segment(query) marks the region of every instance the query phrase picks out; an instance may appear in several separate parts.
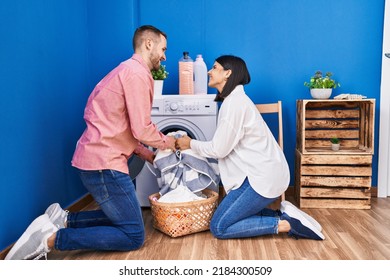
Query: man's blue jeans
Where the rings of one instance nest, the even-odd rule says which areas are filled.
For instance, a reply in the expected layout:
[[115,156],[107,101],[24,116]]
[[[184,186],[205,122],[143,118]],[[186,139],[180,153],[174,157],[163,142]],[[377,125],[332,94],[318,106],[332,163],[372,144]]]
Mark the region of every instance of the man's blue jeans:
[[266,208],[269,204],[276,200],[278,198],[265,198],[253,190],[247,178],[238,189],[232,190],[226,195],[217,208],[210,222],[210,230],[213,235],[219,239],[238,238],[252,237],[270,234],[274,234],[278,233],[279,214],[274,210]]
[[129,175],[117,171],[111,170],[89,171],[79,170],[80,176],[84,185],[99,205],[101,210],[86,211],[75,213],[69,213],[67,220],[67,228],[61,229],[57,232],[55,243],[55,248],[59,250],[74,250],[81,249],[104,250],[127,251],[138,249],[143,245],[145,235],[144,230],[144,226],[141,209],[136,196],[134,185]]

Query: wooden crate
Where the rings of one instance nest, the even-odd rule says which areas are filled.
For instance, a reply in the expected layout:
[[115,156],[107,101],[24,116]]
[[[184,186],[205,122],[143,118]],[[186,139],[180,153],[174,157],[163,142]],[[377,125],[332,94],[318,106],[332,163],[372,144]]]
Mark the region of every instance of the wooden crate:
[[[296,138],[297,149],[303,154],[373,154],[374,148],[374,127],[375,105],[375,99],[349,100],[336,100],[332,99],[326,100],[297,100],[297,140]],[[340,146],[340,150],[335,152],[331,150],[330,138],[337,137],[341,140]]]
[[359,209],[370,209],[371,205],[371,196],[372,160],[372,155],[318,154],[302,154],[297,148],[296,152],[295,175],[295,194],[296,200],[301,208],[336,208]]

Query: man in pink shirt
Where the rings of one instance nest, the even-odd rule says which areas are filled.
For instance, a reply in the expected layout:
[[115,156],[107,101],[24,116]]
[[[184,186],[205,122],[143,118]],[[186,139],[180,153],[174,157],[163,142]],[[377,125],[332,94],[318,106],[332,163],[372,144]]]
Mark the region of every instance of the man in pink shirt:
[[131,58],[121,63],[98,83],[89,98],[84,113],[84,117],[87,127],[79,140],[71,163],[79,172],[84,185],[100,206],[100,210],[69,213],[62,209],[58,203],[51,204],[44,214],[35,219],[15,244],[5,259],[30,259],[43,257],[53,248],[60,250],[80,250],[78,249],[128,251],[140,248],[144,241],[144,226],[141,209],[136,196],[134,185],[129,175],[127,160],[134,154],[147,161],[153,162],[154,156],[153,152],[146,148],[143,144],[160,149],[175,149],[175,138],[163,135],[151,120],[151,109],[153,98],[153,81],[150,70],[159,68],[160,62],[166,59],[167,37],[165,33],[152,26],[145,25],[138,28],[134,33],[133,42],[134,53]]

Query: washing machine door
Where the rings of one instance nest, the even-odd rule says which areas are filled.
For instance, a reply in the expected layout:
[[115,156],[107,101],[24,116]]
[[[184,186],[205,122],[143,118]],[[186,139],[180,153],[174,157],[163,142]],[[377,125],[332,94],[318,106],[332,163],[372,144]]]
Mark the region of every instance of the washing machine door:
[[145,164],[145,161],[133,154],[129,159],[128,162],[129,174],[132,180],[134,180],[138,175],[141,171]]
[[202,131],[195,123],[188,120],[184,118],[178,117],[174,117],[176,118],[167,118],[160,121],[156,123],[157,126],[162,133],[166,135],[169,133],[174,132],[181,130],[181,131],[185,131],[190,138],[202,141],[206,141],[206,137]]

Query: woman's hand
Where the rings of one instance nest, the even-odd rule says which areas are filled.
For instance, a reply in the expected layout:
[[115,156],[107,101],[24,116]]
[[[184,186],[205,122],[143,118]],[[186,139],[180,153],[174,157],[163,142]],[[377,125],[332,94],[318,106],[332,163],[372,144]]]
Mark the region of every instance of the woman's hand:
[[183,150],[190,149],[190,141],[193,140],[189,137],[185,135],[181,137],[176,139],[176,148],[180,150]]

